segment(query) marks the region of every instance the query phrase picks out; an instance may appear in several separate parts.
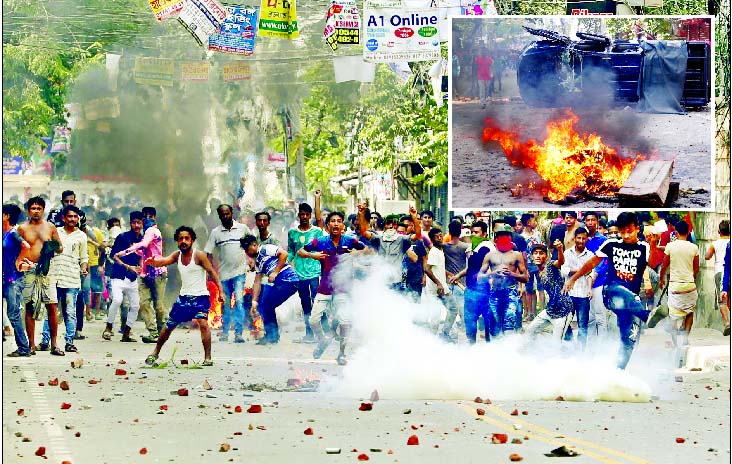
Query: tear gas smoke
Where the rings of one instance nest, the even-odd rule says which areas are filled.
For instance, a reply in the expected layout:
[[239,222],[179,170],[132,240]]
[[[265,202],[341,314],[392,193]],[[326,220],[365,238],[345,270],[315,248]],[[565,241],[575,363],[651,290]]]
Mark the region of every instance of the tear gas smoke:
[[355,281],[349,306],[338,311],[350,318],[355,336],[358,340],[341,379],[328,379],[323,386],[337,394],[359,397],[374,389],[384,398],[419,399],[467,399],[479,396],[502,400],[550,400],[562,395],[566,400],[644,402],[650,399],[651,387],[645,382],[615,367],[617,346],[600,346],[597,355],[587,354],[570,357],[541,336],[534,340],[520,334],[510,335],[486,344],[480,340],[473,346],[447,344],[419,325],[435,309],[411,301],[388,288],[379,273],[373,272],[364,280]]

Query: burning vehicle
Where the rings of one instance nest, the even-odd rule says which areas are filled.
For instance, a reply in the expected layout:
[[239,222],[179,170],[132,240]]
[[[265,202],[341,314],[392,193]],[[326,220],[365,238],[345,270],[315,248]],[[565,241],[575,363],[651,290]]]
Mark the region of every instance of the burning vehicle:
[[668,113],[683,113],[685,108],[698,108],[707,105],[711,98],[711,64],[709,43],[702,41],[644,41],[638,42],[614,40],[604,36],[580,32],[575,34],[580,40],[573,40],[556,32],[523,26],[529,33],[544,38],[528,45],[521,54],[517,66],[519,91],[526,105],[535,107],[588,106],[594,102],[614,104],[636,104],[641,111]]

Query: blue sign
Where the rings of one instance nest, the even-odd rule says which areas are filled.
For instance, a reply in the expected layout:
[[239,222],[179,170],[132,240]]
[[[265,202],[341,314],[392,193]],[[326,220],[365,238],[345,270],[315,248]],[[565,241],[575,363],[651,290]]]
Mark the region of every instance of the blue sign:
[[18,175],[22,173],[23,169],[23,161],[22,157],[11,157],[7,155],[3,155],[3,175]]
[[219,32],[210,36],[209,39],[208,49],[221,52],[246,55],[252,55],[254,50],[254,43],[257,30],[258,18],[258,8],[254,7],[232,6],[226,6],[227,16],[221,25]]
[[379,45],[377,40],[375,39],[369,39],[366,44],[367,49],[370,51],[375,51],[378,47]]

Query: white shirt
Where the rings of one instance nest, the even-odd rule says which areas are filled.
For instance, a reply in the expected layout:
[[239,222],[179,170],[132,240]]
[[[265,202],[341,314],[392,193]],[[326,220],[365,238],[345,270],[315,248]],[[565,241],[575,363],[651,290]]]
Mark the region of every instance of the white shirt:
[[[430,250],[427,257],[427,265],[430,266],[433,273],[437,279],[442,285],[445,290],[445,294],[449,294],[450,290],[447,284],[444,252],[435,246],[433,246]],[[437,296],[438,292],[438,287],[428,276],[426,279],[425,291],[432,295]]]
[[231,229],[225,229],[222,224],[214,228],[211,232],[207,243],[204,250],[207,254],[213,254],[215,250],[218,260],[218,272],[222,281],[231,279],[240,275],[244,275],[248,270],[247,262],[244,251],[240,245],[240,239],[246,235],[251,234],[250,229],[245,224],[234,221]]
[[724,257],[726,250],[727,245],[731,239],[728,238],[724,239],[720,238],[713,242],[714,250],[714,269],[715,274],[719,273],[723,273],[724,269]]
[[49,275],[53,277],[56,281],[56,285],[61,288],[81,288],[80,263],[88,263],[88,252],[87,237],[85,233],[76,228],[72,233],[67,233],[63,227],[56,227],[63,246],[63,253],[55,255],[51,260]]
[[[578,254],[574,246],[564,253],[565,262],[561,267],[561,274],[566,280],[571,270],[577,271],[588,261],[596,255],[586,248],[582,252]],[[588,274],[576,280],[574,285],[569,294],[571,297],[584,298],[588,298],[591,293],[591,274]]]

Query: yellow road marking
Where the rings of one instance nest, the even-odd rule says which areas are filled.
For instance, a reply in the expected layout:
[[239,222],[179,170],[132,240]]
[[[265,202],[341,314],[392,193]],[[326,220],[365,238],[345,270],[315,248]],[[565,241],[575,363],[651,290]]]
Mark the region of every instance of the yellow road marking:
[[[491,424],[510,432],[516,433],[540,441],[559,447],[567,444],[568,443],[552,438],[548,438],[541,435],[538,435],[527,430],[515,430],[512,425],[508,425],[498,420],[484,416],[479,416],[469,406],[463,406],[464,409],[475,416],[480,420]],[[571,448],[578,453],[595,459],[600,462],[607,464],[621,464],[621,462],[586,449],[572,446]]]
[[[619,457],[637,464],[650,464],[648,460],[638,457],[591,442],[578,438],[570,437],[565,435],[565,439],[585,447],[593,448],[601,452]],[[556,432],[547,429],[525,421],[513,416],[497,407],[493,405],[487,405],[487,411],[503,417],[516,423],[530,427],[537,432],[550,435],[555,435]]]
[[[476,411],[476,408],[461,404],[461,408],[483,421],[488,422],[505,430],[517,433],[522,433],[527,436],[552,444],[563,445],[571,444],[574,449],[578,452],[593,458],[601,462],[610,464],[614,463],[618,464],[622,462],[606,456],[602,455],[590,450],[593,449],[601,453],[612,455],[637,464],[649,464],[652,462],[645,459],[630,455],[621,451],[614,450],[585,440],[564,435],[562,439],[555,439],[557,432],[536,425],[518,418],[507,413],[494,405],[482,405],[483,409],[509,421],[510,425],[486,416],[479,416]],[[516,430],[512,427],[514,423],[526,427],[526,429]],[[542,435],[548,435],[548,438]]]

